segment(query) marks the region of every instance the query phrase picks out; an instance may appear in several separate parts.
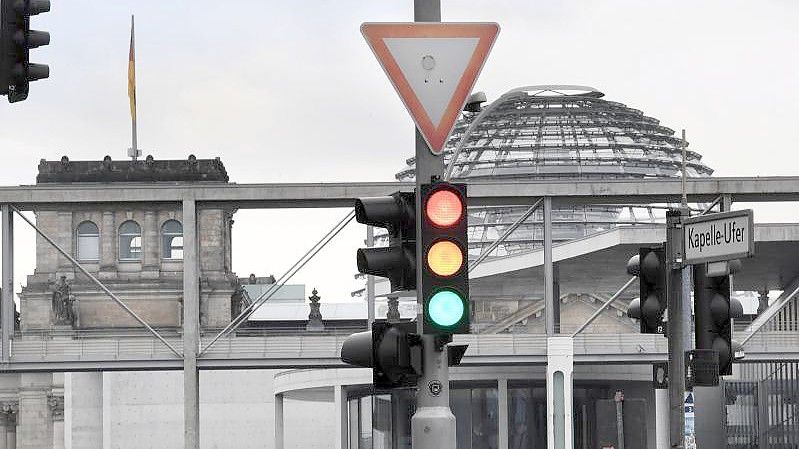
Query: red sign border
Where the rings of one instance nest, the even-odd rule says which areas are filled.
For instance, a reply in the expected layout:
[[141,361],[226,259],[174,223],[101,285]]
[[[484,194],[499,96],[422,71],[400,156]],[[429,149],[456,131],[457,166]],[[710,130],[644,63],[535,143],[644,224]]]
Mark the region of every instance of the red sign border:
[[[373,22],[361,24],[361,32],[381,65],[433,153],[437,155],[441,153],[460,113],[468,98],[499,32],[500,28],[497,23],[453,23],[449,22],[377,23]],[[384,38],[468,38],[478,38],[478,43],[439,123],[433,124],[400,68],[383,41]]]

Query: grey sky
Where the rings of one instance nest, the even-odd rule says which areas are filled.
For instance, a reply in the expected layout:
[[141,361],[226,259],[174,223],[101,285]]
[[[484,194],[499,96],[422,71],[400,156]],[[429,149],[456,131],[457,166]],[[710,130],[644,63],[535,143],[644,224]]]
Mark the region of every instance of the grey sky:
[[[361,21],[412,21],[412,1],[350,1],[262,2],[54,0],[51,12],[33,19],[35,28],[51,31],[52,45],[33,52],[32,61],[51,65],[51,78],[33,83],[28,101],[12,105],[0,101],[0,147],[4,151],[2,184],[33,184],[39,158],[101,159],[106,154],[121,160],[130,141],[126,75],[130,13],[136,14],[140,147],[157,158],[214,157],[221,156],[233,181],[240,183],[363,180],[390,180],[413,150],[413,124],[358,31]],[[513,87],[535,84],[585,84],[605,92],[607,97],[643,111],[673,129],[685,128],[691,145],[720,176],[796,175],[799,62],[796,57],[799,40],[799,3],[791,1],[504,1],[442,0],[444,21],[496,21],[503,28],[476,87],[492,99]],[[281,273],[346,211],[241,212],[234,227],[234,268],[240,275]],[[365,230],[353,224],[337,243],[298,275],[297,280],[318,286],[323,297],[344,299],[353,287],[354,251]],[[31,235],[18,239],[18,275],[31,273],[33,256],[23,250]]]

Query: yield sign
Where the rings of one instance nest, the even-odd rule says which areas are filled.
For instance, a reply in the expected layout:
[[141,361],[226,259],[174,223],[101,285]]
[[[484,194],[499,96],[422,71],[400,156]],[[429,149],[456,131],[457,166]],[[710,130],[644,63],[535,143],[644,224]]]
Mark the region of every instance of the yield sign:
[[471,91],[499,30],[499,25],[495,23],[364,23],[361,27],[362,33],[397,91],[419,130],[434,154],[440,154]]

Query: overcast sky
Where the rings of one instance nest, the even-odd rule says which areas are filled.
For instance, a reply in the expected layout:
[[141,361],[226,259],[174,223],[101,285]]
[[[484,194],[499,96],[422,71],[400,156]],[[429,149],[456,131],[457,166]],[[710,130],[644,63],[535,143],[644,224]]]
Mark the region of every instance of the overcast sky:
[[[157,159],[221,157],[234,183],[391,180],[413,151],[413,124],[358,30],[363,21],[412,21],[413,0],[273,2],[53,0],[52,12],[33,18],[34,28],[51,32],[51,45],[32,52],[31,61],[50,64],[51,78],[33,83],[28,101],[11,105],[0,100],[0,148],[3,152],[2,185],[34,184],[39,158],[57,159],[66,154],[72,159],[123,159],[130,144],[127,73],[130,14],[136,14],[139,146]],[[578,1],[442,0],[443,21],[497,21],[502,29],[476,87],[492,99],[514,87],[538,84],[581,84],[595,87],[609,98],[645,112],[675,130],[685,128],[691,145],[720,176],[796,175],[799,107],[799,57],[799,3],[791,0],[757,1]],[[234,227],[234,269],[240,274],[281,274],[347,211],[239,212]],[[319,288],[322,298],[344,300],[356,286],[354,251],[366,231],[355,224],[294,279]],[[32,236],[18,224],[16,285],[33,269]]]

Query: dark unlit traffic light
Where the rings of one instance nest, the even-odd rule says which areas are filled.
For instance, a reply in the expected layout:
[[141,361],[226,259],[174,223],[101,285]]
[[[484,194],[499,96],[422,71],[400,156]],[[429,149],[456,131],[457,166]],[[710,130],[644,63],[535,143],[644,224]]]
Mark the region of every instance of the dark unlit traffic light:
[[628,316],[640,320],[640,333],[665,333],[664,313],[667,307],[666,286],[667,269],[664,250],[661,246],[656,248],[640,248],[639,254],[632,257],[627,263],[627,272],[639,278],[639,288],[640,298],[632,301],[628,307],[627,312]]
[[50,34],[43,31],[30,30],[30,17],[50,10],[50,0],[2,0],[0,8],[0,95],[6,95],[11,103],[26,100],[29,90],[29,82],[50,77],[48,65],[29,63],[29,50],[35,48],[50,44]]
[[[742,317],[743,309],[739,301],[731,297],[730,278],[729,273],[718,276],[708,276],[705,264],[698,264],[693,267],[694,288],[695,341],[697,349],[712,350],[718,353],[719,375],[732,375],[732,363],[737,357],[737,353],[742,352],[739,345],[732,340],[732,319]],[[731,267],[739,268],[740,264],[730,264]]]
[[386,229],[388,233],[389,243],[387,247],[369,248],[362,248],[357,250],[357,266],[360,273],[384,277],[389,279],[392,291],[414,290],[416,286],[416,272],[415,193],[405,192],[397,192],[390,196],[358,198],[355,203],[355,214],[357,222]]

